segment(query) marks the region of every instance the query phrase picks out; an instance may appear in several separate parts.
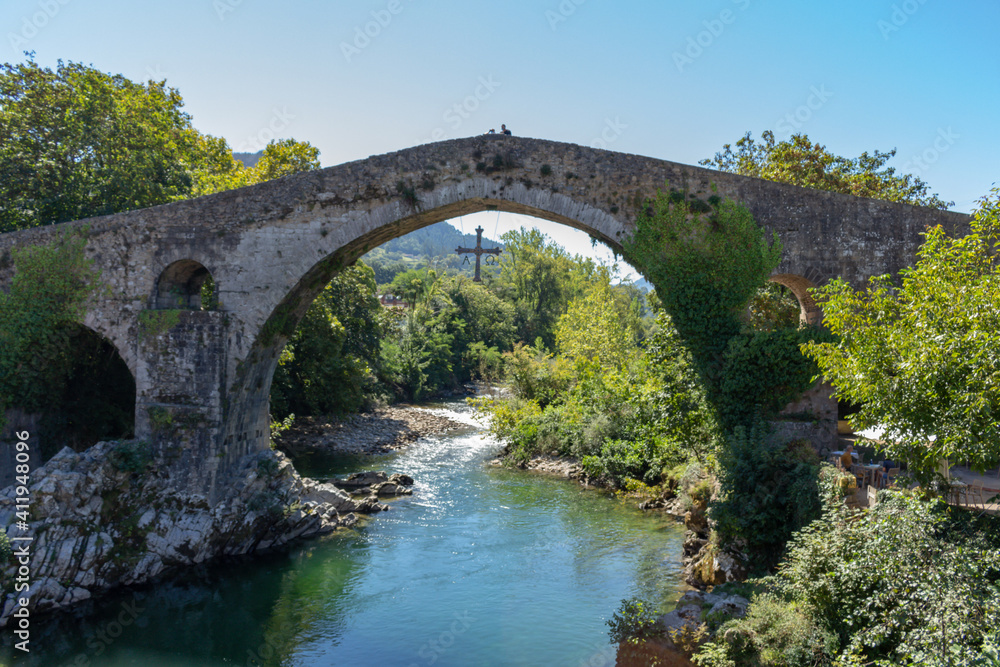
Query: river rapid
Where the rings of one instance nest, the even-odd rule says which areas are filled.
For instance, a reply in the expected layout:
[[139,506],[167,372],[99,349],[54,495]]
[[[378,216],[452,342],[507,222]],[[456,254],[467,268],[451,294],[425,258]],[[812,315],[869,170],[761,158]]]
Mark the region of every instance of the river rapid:
[[412,496],[389,500],[392,509],[364,520],[354,529],[299,543],[292,549],[251,559],[195,568],[163,583],[125,591],[33,624],[30,658],[3,650],[16,664],[181,667],[237,665],[325,666],[614,666],[616,646],[609,644],[606,623],[625,596],[667,601],[676,600],[683,588],[681,570],[683,527],[665,514],[641,512],[634,504],[562,479],[489,466],[500,446],[483,432],[464,403],[455,401],[430,407],[468,426],[443,436],[423,438],[398,453],[378,457],[300,459],[295,463],[302,474],[318,477],[368,470],[409,473],[416,481]]

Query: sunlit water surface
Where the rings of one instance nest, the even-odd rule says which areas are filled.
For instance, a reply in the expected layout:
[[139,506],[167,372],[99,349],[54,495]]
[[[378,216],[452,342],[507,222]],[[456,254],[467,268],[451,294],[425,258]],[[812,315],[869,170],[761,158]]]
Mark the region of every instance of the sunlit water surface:
[[19,665],[140,665],[144,667],[242,665],[322,666],[334,665],[469,666],[510,665],[614,666],[614,647],[609,645],[606,622],[624,597],[676,598],[681,586],[680,563],[683,529],[666,516],[638,511],[634,505],[564,480],[487,466],[499,446],[484,435],[463,403],[438,404],[439,411],[470,425],[460,432],[421,440],[398,454],[365,459],[302,460],[296,463],[304,474],[322,476],[371,469],[410,473],[416,480],[413,496],[390,501],[392,507],[353,530],[303,542],[282,553],[198,569],[168,582],[117,594],[73,613],[33,624],[31,658],[11,654],[9,645],[2,650]]

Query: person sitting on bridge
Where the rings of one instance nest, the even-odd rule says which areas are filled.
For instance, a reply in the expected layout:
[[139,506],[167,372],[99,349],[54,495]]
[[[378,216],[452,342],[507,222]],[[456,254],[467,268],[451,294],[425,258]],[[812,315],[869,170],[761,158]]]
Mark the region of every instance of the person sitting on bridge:
[[501,131],[502,134],[507,135],[512,135],[512,132],[508,129],[507,128],[505,124],[502,124]]
[[496,132],[494,128],[492,128],[486,133],[491,135],[496,134]]

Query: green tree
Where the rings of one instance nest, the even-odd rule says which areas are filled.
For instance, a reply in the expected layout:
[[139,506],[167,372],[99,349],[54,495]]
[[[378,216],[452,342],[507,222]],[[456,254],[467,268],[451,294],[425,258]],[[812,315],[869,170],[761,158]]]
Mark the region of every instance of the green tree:
[[896,150],[864,152],[857,158],[847,158],[833,154],[820,144],[814,143],[804,134],[795,134],[787,140],[776,142],[773,132],[765,130],[759,143],[754,140],[749,132],[733,146],[727,143],[712,159],[701,160],[700,164],[728,172],[807,187],[884,200],[943,209],[953,206],[955,202],[944,202],[935,194],[928,194],[929,185],[918,177],[910,174],[897,174],[895,168],[884,166],[896,154]]
[[389,321],[377,298],[373,271],[361,262],[339,273],[315,300],[283,352],[271,386],[272,415],[280,418],[292,413],[300,415],[341,414],[356,412],[377,392],[377,375],[381,372],[380,355],[382,340],[389,326]]
[[967,236],[951,238],[939,227],[928,229],[914,266],[901,272],[899,284],[887,276],[873,277],[865,288],[857,289],[839,279],[816,291],[828,327],[839,336],[839,341],[803,345],[804,352],[816,360],[822,372],[835,386],[837,395],[861,406],[851,419],[855,428],[885,427],[885,448],[892,458],[904,460],[922,482],[929,482],[940,459],[965,460],[980,471],[1000,463],[1000,266],[996,254],[1000,247],[1000,190],[995,189],[981,201]]
[[519,337],[521,341],[533,341],[540,337],[548,348],[555,344],[555,330],[558,319],[567,309],[571,300],[583,293],[586,284],[592,280],[597,267],[592,261],[572,257],[560,246],[550,240],[538,230],[522,228],[505,233],[501,238],[504,242],[504,252],[500,257],[500,274],[495,288],[502,297],[513,302],[517,310]]
[[256,167],[247,169],[234,159],[226,140],[202,134],[193,128],[191,116],[183,111],[183,100],[179,92],[164,81],[139,83],[77,63],[60,61],[55,70],[42,67],[30,59],[25,63],[0,65],[0,232],[133,210],[273,179],[287,174],[318,167],[318,151],[307,143],[285,140],[270,143]]
[[289,175],[320,168],[319,155],[319,150],[307,142],[303,142],[292,139],[271,140],[265,148],[260,159],[254,167],[248,170],[253,174],[254,182],[263,182]]
[[608,273],[605,269],[585,294],[570,303],[567,312],[559,318],[556,330],[556,344],[560,353],[570,358],[598,359],[603,366],[620,369],[624,368],[637,346],[638,319],[630,307],[632,303],[626,301],[613,291]]
[[72,341],[88,300],[94,292],[99,279],[99,273],[84,255],[85,237],[65,234],[50,246],[30,246],[13,250],[15,273],[9,294],[0,290],[0,421],[3,409],[17,407],[30,412],[43,412],[53,407],[53,402],[62,396],[73,372],[74,360]]
[[320,168],[319,150],[308,143],[291,139],[273,140],[265,147],[256,165],[248,168],[236,159],[225,140],[203,136],[198,138],[202,162],[195,176],[195,183],[190,196],[199,196],[264,182],[288,175]]
[[392,293],[402,297],[408,303],[405,322],[383,345],[384,379],[400,398],[419,400],[435,390],[457,382],[454,366],[461,356],[461,350],[455,350],[455,338],[464,332],[465,321],[456,316],[456,309],[449,293],[447,276],[432,269],[411,269],[396,276],[389,288]]
[[758,291],[751,300],[749,306],[749,323],[752,329],[764,331],[785,328],[794,328],[799,326],[801,308],[797,299],[790,289],[778,283],[769,282]]
[[0,65],[0,232],[153,206],[185,197],[192,186],[192,173],[203,145],[186,112],[179,92],[161,82],[135,83],[120,75],[109,75],[78,63],[59,63],[55,71],[29,62]]

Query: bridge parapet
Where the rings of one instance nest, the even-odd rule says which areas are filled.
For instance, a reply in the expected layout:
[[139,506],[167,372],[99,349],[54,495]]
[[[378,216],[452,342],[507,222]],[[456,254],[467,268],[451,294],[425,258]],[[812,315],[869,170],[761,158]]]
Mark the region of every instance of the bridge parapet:
[[[107,289],[91,306],[84,322],[111,341],[137,377],[136,431],[149,439],[187,487],[201,483],[211,492],[243,456],[268,448],[268,395],[279,352],[313,299],[336,272],[376,246],[427,225],[477,211],[494,210],[531,215],[575,227],[619,250],[648,199],[663,187],[704,202],[714,194],[743,203],[765,229],[780,236],[786,253],[774,277],[799,295],[804,318],[813,322],[821,315],[804,290],[840,275],[855,285],[876,274],[895,273],[913,262],[925,226],[939,224],[959,234],[969,227],[967,215],[807,189],[640,156],[522,137],[494,136],[454,140],[421,146],[202,198],[95,219],[0,235],[0,287],[10,283],[12,248],[48,242],[71,228],[87,235],[86,253],[99,265]],[[202,305],[195,292],[209,274],[214,281],[219,312],[158,310],[151,315],[148,308]],[[164,319],[164,313],[178,313],[176,321]]]

